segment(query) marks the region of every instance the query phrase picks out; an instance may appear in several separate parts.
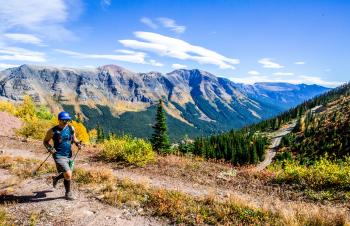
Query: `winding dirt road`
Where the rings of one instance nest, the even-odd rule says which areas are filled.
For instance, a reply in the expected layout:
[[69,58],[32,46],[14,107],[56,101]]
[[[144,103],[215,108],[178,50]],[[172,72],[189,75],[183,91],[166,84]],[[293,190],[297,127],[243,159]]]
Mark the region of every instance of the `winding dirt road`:
[[276,151],[280,144],[283,136],[287,135],[288,134],[293,130],[296,125],[296,120],[294,120],[284,128],[282,128],[275,132],[275,133],[272,137],[271,144],[265,155],[265,159],[257,165],[257,167],[253,170],[257,171],[261,171],[271,164],[272,160],[274,157],[276,153]]

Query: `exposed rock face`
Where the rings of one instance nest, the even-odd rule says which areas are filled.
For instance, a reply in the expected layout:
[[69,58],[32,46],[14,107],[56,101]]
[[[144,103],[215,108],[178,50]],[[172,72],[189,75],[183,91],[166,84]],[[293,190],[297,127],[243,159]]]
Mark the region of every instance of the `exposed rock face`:
[[314,85],[295,85],[284,83],[259,83],[252,85],[237,84],[227,79],[217,77],[207,72],[199,70],[176,70],[167,74],[162,74],[158,72],[136,73],[115,65],[107,65],[94,69],[83,70],[83,69],[23,65],[19,67],[8,69],[0,73],[0,96],[17,101],[21,100],[25,94],[29,94],[38,102],[50,104],[55,103],[76,105],[85,104],[92,104],[107,105],[112,107],[121,102],[125,103],[142,104],[145,108],[157,102],[159,98],[163,98],[167,104],[166,109],[168,113],[197,128],[201,128],[203,123],[212,122],[213,131],[219,131],[246,125],[278,113],[327,90],[327,88]]

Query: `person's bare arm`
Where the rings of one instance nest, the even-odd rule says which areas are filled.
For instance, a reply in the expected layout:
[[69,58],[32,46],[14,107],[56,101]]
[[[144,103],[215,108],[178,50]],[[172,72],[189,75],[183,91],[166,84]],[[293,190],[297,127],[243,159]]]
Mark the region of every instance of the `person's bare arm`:
[[48,130],[44,139],[43,142],[44,145],[49,152],[54,153],[54,148],[51,146],[50,141],[51,140],[53,136],[53,132],[51,128],[50,130]]
[[72,127],[73,133],[73,141],[78,148],[81,148],[81,141],[78,140],[76,136],[76,131],[75,133],[74,127]]

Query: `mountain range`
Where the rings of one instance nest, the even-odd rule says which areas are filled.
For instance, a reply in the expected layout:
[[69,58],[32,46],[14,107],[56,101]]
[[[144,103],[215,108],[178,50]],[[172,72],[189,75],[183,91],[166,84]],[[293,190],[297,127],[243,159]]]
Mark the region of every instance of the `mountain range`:
[[151,126],[153,122],[155,113],[155,105],[161,97],[164,101],[170,130],[170,135],[173,140],[183,137],[186,133],[189,137],[207,135],[245,126],[273,116],[330,89],[317,85],[278,83],[256,83],[252,85],[235,83],[226,78],[216,76],[208,72],[196,69],[191,70],[181,69],[165,74],[158,72],[136,73],[116,65],[107,65],[92,69],[87,69],[26,65],[8,69],[0,72],[0,98],[16,101],[20,101],[26,93],[30,95],[36,102],[50,106],[56,112],[61,108],[73,114],[79,113],[83,116],[85,124],[91,129],[99,125],[107,132],[114,132],[118,134],[131,134],[138,137],[149,137],[152,131]]

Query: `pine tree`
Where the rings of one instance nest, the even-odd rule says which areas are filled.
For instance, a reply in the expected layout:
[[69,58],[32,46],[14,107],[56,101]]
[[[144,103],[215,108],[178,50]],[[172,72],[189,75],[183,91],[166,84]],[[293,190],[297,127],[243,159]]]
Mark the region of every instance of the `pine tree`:
[[97,131],[97,141],[95,142],[99,143],[102,143],[105,138],[104,132],[100,125],[98,124],[96,129]]
[[156,117],[156,122],[154,126],[153,125],[154,132],[152,136],[151,141],[153,148],[153,149],[159,153],[169,153],[170,151],[170,146],[167,128],[166,122],[166,118],[165,113],[163,109],[163,103],[161,99],[160,98],[159,103],[157,108]]

